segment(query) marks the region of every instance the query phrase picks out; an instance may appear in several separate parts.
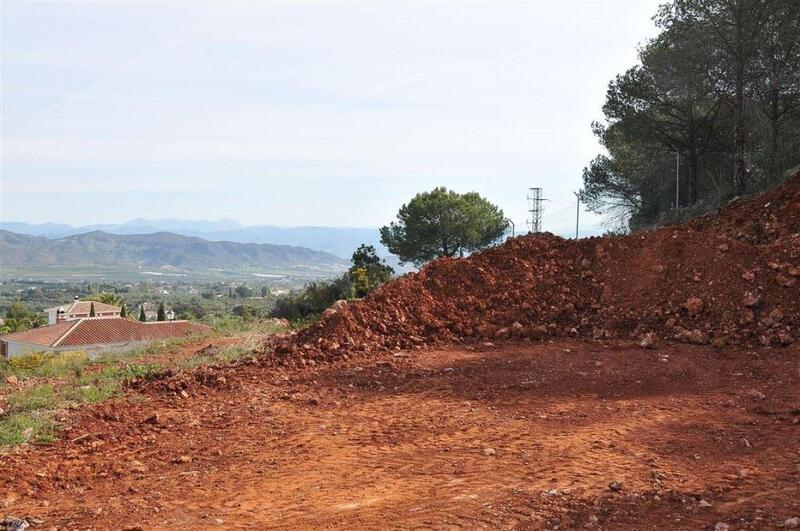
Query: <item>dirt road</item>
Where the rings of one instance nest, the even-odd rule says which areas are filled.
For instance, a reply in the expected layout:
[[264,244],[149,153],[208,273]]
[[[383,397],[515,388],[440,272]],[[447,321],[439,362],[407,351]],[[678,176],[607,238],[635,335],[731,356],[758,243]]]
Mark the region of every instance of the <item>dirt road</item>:
[[2,457],[0,512],[42,521],[32,529],[138,529],[397,528],[640,529],[712,529],[719,521],[735,529],[780,529],[800,511],[800,348],[743,350],[665,344],[660,350],[643,350],[628,343],[562,341],[461,347],[348,360],[332,366],[297,369],[272,369],[254,363],[210,371],[144,389],[145,400],[121,401],[80,412],[59,443]]

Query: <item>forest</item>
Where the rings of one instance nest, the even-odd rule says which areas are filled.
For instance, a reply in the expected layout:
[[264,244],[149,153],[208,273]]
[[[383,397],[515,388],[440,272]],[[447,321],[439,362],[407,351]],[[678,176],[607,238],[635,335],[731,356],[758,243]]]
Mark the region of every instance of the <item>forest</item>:
[[796,0],[678,0],[662,5],[654,18],[660,33],[640,47],[639,62],[610,81],[602,111],[604,119],[591,125],[606,152],[595,157],[584,170],[581,197],[591,211],[608,215],[621,230],[637,230],[683,219],[713,210],[730,199],[774,187],[800,162],[800,3]]

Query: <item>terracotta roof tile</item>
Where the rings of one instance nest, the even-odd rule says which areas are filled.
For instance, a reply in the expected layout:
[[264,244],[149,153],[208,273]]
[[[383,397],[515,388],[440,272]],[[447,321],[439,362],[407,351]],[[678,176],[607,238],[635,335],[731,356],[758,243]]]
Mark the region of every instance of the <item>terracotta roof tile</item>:
[[186,321],[175,321],[153,322],[144,323],[123,318],[114,317],[110,318],[87,318],[59,323],[4,336],[0,336],[0,340],[6,341],[10,340],[53,347],[92,345],[97,344],[130,342],[183,336],[208,330],[206,326]]
[[68,331],[79,323],[79,320],[61,322],[53,325],[30,329],[0,336],[0,340],[5,341],[15,341],[27,343],[31,343],[46,346],[50,346],[63,336]]

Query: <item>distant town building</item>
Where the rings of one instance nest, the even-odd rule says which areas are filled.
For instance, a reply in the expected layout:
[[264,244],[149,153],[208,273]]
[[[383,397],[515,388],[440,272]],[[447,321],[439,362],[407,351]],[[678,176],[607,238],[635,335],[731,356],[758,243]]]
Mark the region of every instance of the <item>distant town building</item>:
[[65,305],[45,309],[44,312],[48,314],[48,325],[52,325],[62,321],[67,321],[90,317],[92,304],[94,305],[95,313],[95,317],[120,317],[121,308],[116,306],[94,301],[82,301],[77,298],[74,301]]
[[7,358],[38,352],[84,351],[88,355],[129,349],[153,340],[187,336],[196,333],[202,333],[208,330],[206,326],[185,321],[140,322],[118,317],[101,317],[61,320],[51,325],[0,336],[0,355]]

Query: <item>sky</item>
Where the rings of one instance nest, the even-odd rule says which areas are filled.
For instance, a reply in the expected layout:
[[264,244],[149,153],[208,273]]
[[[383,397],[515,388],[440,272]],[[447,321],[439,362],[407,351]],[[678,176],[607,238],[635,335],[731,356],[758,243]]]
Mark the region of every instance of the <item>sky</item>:
[[[234,219],[246,225],[312,225],[374,227],[387,224],[414,194],[442,185],[460,192],[476,191],[502,208],[521,230],[525,225],[528,187],[542,187],[545,199],[544,229],[556,231],[573,226],[582,170],[601,149],[590,130],[591,121],[599,119],[608,81],[636,63],[637,46],[657,32],[651,20],[661,0],[561,0],[429,2],[106,2],[47,3],[2,1],[2,219],[27,222],[118,223],[134,218]],[[597,223],[597,218],[583,212],[584,223]]]

